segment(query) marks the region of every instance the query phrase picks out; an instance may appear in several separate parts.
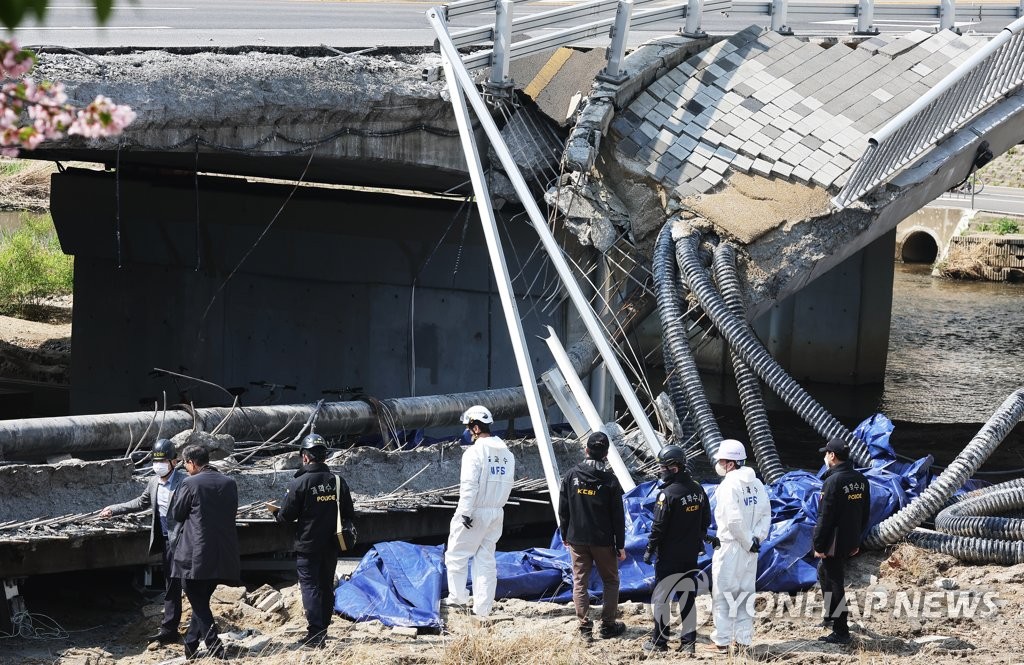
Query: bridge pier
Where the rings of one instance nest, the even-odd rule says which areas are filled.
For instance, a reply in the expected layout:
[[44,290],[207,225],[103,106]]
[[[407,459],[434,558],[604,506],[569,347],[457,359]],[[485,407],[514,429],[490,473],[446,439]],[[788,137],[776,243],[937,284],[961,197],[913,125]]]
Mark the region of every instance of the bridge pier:
[[853,385],[880,383],[884,381],[891,315],[895,230],[891,230],[794,294],[777,303],[753,322],[754,329],[769,351],[798,381]]

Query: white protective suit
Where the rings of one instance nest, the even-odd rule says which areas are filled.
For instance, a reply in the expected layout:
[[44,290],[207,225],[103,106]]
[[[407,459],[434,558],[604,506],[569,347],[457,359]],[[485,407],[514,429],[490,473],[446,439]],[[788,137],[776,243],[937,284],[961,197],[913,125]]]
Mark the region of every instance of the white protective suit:
[[716,502],[714,515],[721,547],[714,552],[712,562],[712,598],[715,627],[710,636],[712,641],[719,646],[727,646],[734,641],[739,645],[750,645],[753,638],[753,601],[751,597],[755,591],[758,555],[749,551],[755,535],[761,542],[767,537],[771,521],[769,498],[763,484],[757,479],[753,470],[746,466],[726,473],[715,493]]
[[[469,559],[473,557],[473,613],[483,618],[490,614],[496,589],[495,547],[503,528],[503,508],[511,493],[515,472],[515,460],[502,439],[492,436],[478,438],[462,455],[459,502],[451,524],[445,559],[449,592],[449,603],[468,604],[469,593],[466,587]],[[472,527],[468,529],[464,526],[463,516],[472,517]]]

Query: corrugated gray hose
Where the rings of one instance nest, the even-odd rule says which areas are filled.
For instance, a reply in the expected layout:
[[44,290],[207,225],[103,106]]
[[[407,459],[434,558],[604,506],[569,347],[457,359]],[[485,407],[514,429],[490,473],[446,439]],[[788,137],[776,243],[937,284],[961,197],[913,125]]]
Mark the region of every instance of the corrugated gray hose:
[[732,313],[705,273],[698,259],[697,252],[699,240],[695,232],[683,238],[676,239],[676,258],[686,284],[730,346],[755,373],[791,408],[825,439],[839,437],[850,446],[852,461],[861,466],[868,466],[871,460],[866,445],[836,419],[782,369],[753,333],[746,321]]
[[[758,468],[766,483],[772,483],[779,479],[785,472],[776,448],[764,404],[759,379],[734,350],[729,349],[739,396],[751,444]],[[721,243],[715,251],[713,264],[715,280],[723,298],[733,314],[741,319],[747,320],[735,263],[735,249],[726,243]]]
[[660,232],[656,243],[652,265],[662,330],[663,347],[666,361],[666,369],[669,373],[669,391],[678,418],[682,423],[687,415],[691,415],[698,432],[705,453],[712,459],[717,452],[722,437],[702,384],[699,372],[687,341],[672,242],[671,225],[667,223]]
[[[980,467],[1024,414],[1024,387],[1013,392],[946,469],[911,503],[870,530],[865,538],[864,545],[870,548],[879,548],[893,544],[907,537],[915,544],[966,559],[978,561],[1005,561],[1009,558],[1018,557],[1024,552],[1021,543],[1002,543],[996,541],[943,534],[911,534],[912,530],[938,511],[949,499]],[[957,507],[966,500],[950,505],[947,509]],[[976,558],[980,556],[993,558]]]

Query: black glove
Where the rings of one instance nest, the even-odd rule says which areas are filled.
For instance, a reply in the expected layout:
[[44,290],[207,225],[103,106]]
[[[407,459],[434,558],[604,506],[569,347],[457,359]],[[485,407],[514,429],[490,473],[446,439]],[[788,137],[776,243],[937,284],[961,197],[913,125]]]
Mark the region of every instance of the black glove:
[[705,542],[711,545],[714,550],[718,550],[721,546],[721,542],[719,538],[715,536],[705,536],[704,541]]
[[462,519],[465,529],[472,529],[473,522],[471,516],[467,515],[463,515]]
[[645,550],[644,554],[642,559],[645,564],[651,564],[653,559],[653,552],[649,550]]
[[759,553],[760,549],[760,540],[756,537],[752,537],[752,544],[749,551],[753,553]]

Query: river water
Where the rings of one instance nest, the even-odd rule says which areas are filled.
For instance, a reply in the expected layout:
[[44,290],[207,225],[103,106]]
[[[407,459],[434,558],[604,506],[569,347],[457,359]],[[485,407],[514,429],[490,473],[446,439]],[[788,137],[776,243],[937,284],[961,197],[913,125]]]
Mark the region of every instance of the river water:
[[891,327],[887,370],[880,410],[893,420],[935,423],[983,423],[1012,391],[1024,386],[1024,284],[955,281],[932,277],[927,266],[897,263],[895,268]]

